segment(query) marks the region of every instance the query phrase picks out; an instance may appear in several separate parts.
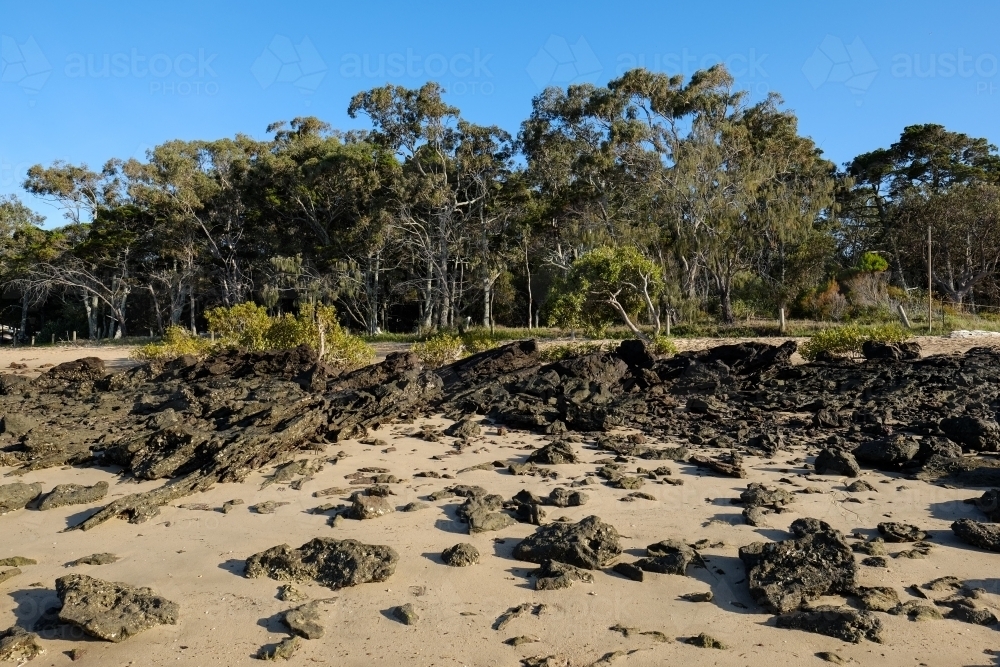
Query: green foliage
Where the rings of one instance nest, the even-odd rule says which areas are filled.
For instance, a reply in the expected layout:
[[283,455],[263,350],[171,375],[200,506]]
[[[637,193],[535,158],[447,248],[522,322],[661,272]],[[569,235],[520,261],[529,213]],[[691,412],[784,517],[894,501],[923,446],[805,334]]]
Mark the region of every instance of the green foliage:
[[464,347],[468,354],[472,355],[498,347],[502,345],[505,339],[485,328],[473,328],[460,335]]
[[897,324],[862,326],[852,324],[828,329],[815,334],[804,344],[799,349],[800,354],[809,361],[813,360],[823,351],[835,354],[860,354],[863,344],[868,341],[873,341],[887,343],[896,343],[904,341],[911,337],[910,331]]
[[659,355],[672,356],[678,353],[678,349],[672,338],[662,335],[658,335],[653,338],[652,343],[652,347],[655,354]]
[[206,312],[210,330],[218,336],[217,346],[221,348],[241,348],[250,351],[260,351],[270,349],[291,349],[304,344],[319,352],[323,360],[332,365],[342,368],[355,368],[369,362],[374,356],[374,350],[359,337],[351,335],[339,325],[334,306],[303,304],[297,315],[286,314],[274,317],[268,316],[264,307],[248,302],[227,308],[219,307]]
[[564,359],[577,357],[601,351],[604,347],[602,343],[583,342],[578,343],[559,343],[545,346],[539,352],[540,359],[546,362],[550,363]]
[[247,302],[230,307],[219,307],[205,311],[205,316],[210,330],[216,335],[220,346],[230,348],[241,348],[251,351],[267,350],[267,334],[272,322],[265,308],[251,302]]
[[425,365],[432,368],[436,368],[461,358],[466,349],[460,337],[445,331],[441,331],[425,341],[416,343],[411,346],[411,350],[421,361]]
[[659,266],[647,258],[636,247],[623,245],[614,247],[602,246],[584,254],[574,261],[567,275],[554,285],[549,308],[549,320],[563,329],[583,328],[589,335],[600,337],[613,323],[634,322],[639,313],[647,308],[646,295],[655,302],[662,285],[662,275]]
[[879,254],[871,252],[865,252],[859,260],[855,268],[858,272],[883,272],[889,269],[889,264],[887,260]]
[[133,349],[130,353],[130,358],[139,361],[153,361],[173,359],[185,355],[204,356],[210,352],[212,343],[191,333],[188,329],[178,326],[171,326],[166,329],[163,339],[159,342],[147,344]]

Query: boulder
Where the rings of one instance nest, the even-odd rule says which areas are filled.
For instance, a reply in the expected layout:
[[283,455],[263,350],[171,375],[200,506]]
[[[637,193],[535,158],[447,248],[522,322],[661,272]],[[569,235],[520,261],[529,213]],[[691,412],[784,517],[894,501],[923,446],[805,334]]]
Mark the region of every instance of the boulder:
[[120,642],[157,625],[178,623],[179,605],[158,595],[149,588],[134,587],[124,583],[110,582],[83,575],[74,574],[61,577],[56,580],[56,592],[62,604],[58,617],[60,621],[78,626],[89,635],[112,642]]
[[921,349],[918,343],[910,341],[909,342],[889,343],[868,340],[862,344],[862,355],[868,360],[906,361],[919,359],[920,355]]
[[856,567],[852,551],[839,532],[829,528],[804,534],[794,539],[768,543],[753,543],[739,549],[739,555],[747,570],[747,577],[750,593],[757,602],[774,613],[784,613],[797,608],[803,603],[827,594],[850,593],[855,590]]
[[865,639],[879,643],[883,642],[882,633],[883,627],[881,621],[872,612],[855,610],[847,607],[820,606],[813,609],[793,612],[780,615],[776,618],[776,627],[811,632],[837,638],[847,642],[858,643]]
[[385,581],[393,574],[399,558],[397,552],[389,546],[364,544],[355,540],[338,540],[330,538],[315,538],[297,549],[283,544],[251,556],[247,559],[244,573],[249,579],[264,576],[280,581],[302,582],[311,580],[334,590],[363,583]]
[[578,457],[568,442],[562,441],[557,441],[548,444],[535,451],[527,458],[527,462],[531,463],[546,464],[572,464],[580,462]]
[[877,529],[885,541],[893,543],[916,542],[928,539],[929,535],[916,526],[910,524],[895,522],[883,522],[878,524]]
[[529,576],[535,577],[535,590],[556,590],[570,587],[575,582],[593,583],[593,574],[587,570],[556,561],[549,560],[543,562],[541,567],[530,572]]
[[896,435],[887,438],[866,442],[857,447],[852,453],[856,460],[878,468],[887,469],[897,468],[917,457],[920,447],[919,443],[912,438],[901,435]]
[[620,555],[622,551],[619,535],[613,526],[605,523],[595,516],[588,516],[576,524],[556,523],[539,528],[536,533],[521,541],[513,550],[513,557],[520,560],[539,563],[549,560],[557,561],[591,570],[603,567]]
[[969,519],[960,519],[952,524],[951,527],[956,536],[965,543],[991,551],[1000,552],[1000,525],[983,523]]
[[969,450],[993,452],[1000,451],[1000,428],[996,421],[970,415],[961,415],[963,416],[949,417],[941,420],[939,426],[948,438],[958,443]]
[[283,614],[282,620],[293,634],[308,639],[318,639],[324,635],[326,629],[320,624],[319,601],[314,601],[289,610]]
[[582,506],[590,499],[586,493],[579,491],[574,491],[561,487],[556,487],[550,493],[548,497],[549,504],[562,508],[576,506]]
[[444,549],[442,553],[442,559],[446,565],[457,567],[463,567],[473,565],[479,563],[480,555],[479,551],[472,544],[464,543],[460,543]]
[[102,500],[107,494],[109,486],[107,482],[101,481],[91,486],[72,484],[64,484],[58,485],[48,494],[42,500],[39,506],[39,510],[47,510],[70,505],[87,504]]
[[638,560],[634,564],[644,571],[653,573],[685,575],[687,567],[697,556],[695,550],[680,541],[669,539],[647,546],[647,556]]
[[0,485],[0,514],[2,514],[16,510],[25,508],[28,504],[40,496],[42,491],[42,487],[40,483],[36,483],[27,484],[20,482],[9,483],[11,484]]
[[814,463],[815,472],[818,474],[826,474],[850,477],[856,477],[860,475],[861,468],[853,455],[849,452],[839,449],[832,449],[828,448],[822,450],[817,456]]

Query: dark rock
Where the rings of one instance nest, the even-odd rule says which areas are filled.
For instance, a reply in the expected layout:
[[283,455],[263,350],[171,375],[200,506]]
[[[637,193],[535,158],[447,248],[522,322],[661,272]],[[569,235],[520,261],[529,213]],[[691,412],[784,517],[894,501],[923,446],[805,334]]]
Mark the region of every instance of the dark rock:
[[301,639],[297,636],[293,636],[284,639],[278,644],[271,647],[263,647],[257,654],[258,659],[266,661],[275,661],[279,659],[286,660],[290,660],[293,656],[301,647]]
[[62,604],[58,617],[61,622],[74,624],[92,636],[112,642],[120,642],[156,625],[177,623],[179,608],[177,604],[157,595],[151,589],[135,587],[123,583],[109,582],[83,575],[74,574],[61,577],[56,580],[56,592]]
[[406,504],[401,509],[401,511],[406,512],[413,512],[426,509],[430,506],[426,503],[414,501]]
[[104,565],[111,564],[118,561],[119,557],[111,553],[104,552],[102,553],[97,553],[77,559],[66,564],[67,567],[73,567],[83,565]]
[[725,650],[729,647],[724,643],[705,633],[700,633],[699,635],[687,638],[685,643],[702,648],[708,648]]
[[684,575],[688,566],[697,555],[693,549],[682,542],[677,540],[664,540],[647,546],[647,557],[639,559],[635,564],[644,571],[663,574],[671,574]]
[[803,517],[793,521],[788,530],[796,537],[803,537],[812,534],[834,530],[829,524],[821,520],[807,517]]
[[80,359],[59,364],[49,369],[42,377],[46,379],[57,380],[68,382],[92,382],[103,378],[106,372],[104,361],[96,357],[85,357]]
[[224,502],[221,509],[223,514],[227,514],[237,507],[243,505],[244,501],[241,499],[233,499],[228,501]]
[[293,634],[308,639],[318,639],[324,635],[325,629],[320,623],[319,602],[315,601],[285,612],[281,618]]
[[620,562],[614,565],[612,569],[614,572],[634,581],[641,582],[644,580],[644,569],[635,563]]
[[473,565],[479,563],[480,555],[479,551],[472,545],[467,543],[460,543],[444,549],[442,553],[442,559],[446,565],[457,567],[463,567]]
[[107,482],[101,481],[92,486],[86,486],[74,484],[64,484],[58,485],[47,495],[43,499],[39,505],[39,510],[47,510],[69,505],[85,504],[100,501],[106,496],[109,486]]
[[407,603],[403,605],[395,607],[392,612],[394,618],[405,625],[414,625],[419,621],[419,617],[412,603]]
[[27,484],[20,482],[15,482],[10,484],[0,485],[0,514],[2,514],[24,508],[31,502],[40,496],[42,491],[42,487],[40,483],[36,483]]
[[846,490],[852,493],[873,492],[877,492],[877,489],[869,483],[863,480],[856,480],[846,486]]
[[863,609],[870,611],[878,611],[887,612],[897,607],[900,603],[899,597],[895,589],[887,587],[860,587],[858,591],[859,599]]
[[883,439],[871,441],[862,444],[852,452],[857,461],[871,465],[878,468],[887,469],[897,468],[907,463],[915,457],[919,450],[919,444],[914,439],[901,435],[897,435]]
[[940,428],[948,438],[973,451],[984,451],[993,452],[1000,451],[1000,428],[996,421],[969,415],[950,417],[941,420]]
[[887,558],[880,556],[872,556],[864,558],[860,561],[862,565],[869,567],[879,567],[884,568],[888,567],[888,562]]
[[539,464],[572,464],[580,462],[578,457],[568,442],[562,441],[559,441],[550,443],[535,451],[527,458],[527,462]]
[[582,506],[590,499],[586,493],[579,491],[572,491],[563,487],[556,487],[550,493],[548,500],[549,504],[562,508],[576,506]]
[[770,543],[753,543],[739,549],[739,556],[746,566],[749,589],[757,603],[776,613],[783,613],[797,608],[803,603],[827,594],[850,593],[855,590],[856,567],[852,551],[838,531],[828,529],[806,534],[794,539]]
[[329,538],[316,538],[294,550],[287,544],[280,545],[247,558],[244,574],[249,578],[266,576],[276,580],[298,582],[313,580],[334,590],[363,583],[385,581],[393,574],[399,557],[391,547],[379,545],[367,545],[354,540],[337,540]]
[[960,519],[952,524],[951,528],[957,537],[968,544],[991,551],[1000,552],[1000,525],[982,523],[969,519]]
[[973,499],[973,501],[977,508],[982,511],[991,522],[996,522],[1000,521],[1000,489],[991,489],[983,493],[981,497]]
[[606,565],[623,552],[618,533],[612,526],[604,523],[596,516],[589,516],[575,524],[553,524],[542,527],[515,547],[512,557],[522,560],[539,563],[549,560],[553,560],[588,569],[598,569]]
[[377,495],[366,495],[363,493],[356,493],[352,495],[352,504],[346,513],[349,518],[360,520],[368,520],[377,518],[393,512],[394,509],[390,502],[383,496]]
[[554,590],[568,588],[577,581],[587,583],[593,583],[593,574],[587,570],[556,561],[549,560],[542,563],[541,567],[529,572],[528,575],[535,578],[535,590]]
[[740,501],[749,507],[768,507],[776,509],[780,508],[794,501],[795,499],[794,495],[779,488],[769,488],[762,484],[758,483],[751,483],[740,495]]
[[860,475],[861,469],[856,459],[851,453],[838,449],[823,449],[817,456],[814,463],[815,472],[818,474],[827,474],[851,477],[856,477]]
[[679,597],[686,601],[698,603],[703,602],[710,602],[715,598],[712,591],[684,594]]
[[916,542],[928,539],[928,534],[917,527],[909,524],[894,522],[884,522],[877,525],[878,530],[886,542],[896,543],[911,542]]
[[793,612],[780,615],[776,618],[776,627],[811,632],[837,638],[847,642],[858,643],[865,639],[878,643],[882,643],[882,622],[873,614],[866,611],[860,611],[845,607],[821,606],[810,610]]
[[866,359],[871,360],[906,361],[920,359],[920,344],[911,341],[895,343],[887,343],[875,341],[865,341],[862,345],[862,354]]
[[310,597],[291,584],[286,584],[279,587],[277,596],[279,600],[286,602],[299,602],[307,600]]
[[478,421],[475,417],[465,417],[445,429],[444,434],[448,436],[465,439],[469,439],[481,436],[481,427]]

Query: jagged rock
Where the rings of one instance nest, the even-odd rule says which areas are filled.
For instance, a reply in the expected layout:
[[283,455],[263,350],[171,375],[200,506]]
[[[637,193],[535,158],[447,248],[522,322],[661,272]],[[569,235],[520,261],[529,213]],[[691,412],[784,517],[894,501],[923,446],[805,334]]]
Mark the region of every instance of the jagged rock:
[[923,585],[923,589],[934,591],[952,591],[964,588],[964,582],[956,577],[952,576],[943,576],[935,579]]
[[887,612],[899,605],[900,601],[895,589],[887,587],[861,587],[858,592],[860,601],[865,610]]
[[635,490],[640,488],[643,486],[644,480],[640,477],[631,477],[622,475],[618,477],[610,483],[616,488],[627,490]]
[[851,453],[838,449],[823,449],[817,456],[814,463],[815,472],[818,474],[827,474],[850,477],[856,477],[860,475],[861,469],[856,459]]
[[691,455],[688,460],[699,467],[711,470],[725,476],[739,478],[746,478],[746,473],[737,457],[729,454],[728,461],[721,458],[716,458],[698,455]]
[[556,487],[549,493],[548,502],[552,505],[562,508],[576,506],[582,506],[588,501],[589,497],[586,493],[579,491],[572,491],[563,487]]
[[119,557],[111,553],[104,552],[102,553],[97,553],[77,559],[66,564],[67,567],[74,567],[82,565],[104,565],[111,564],[118,561]]
[[473,565],[479,563],[480,555],[479,551],[473,545],[466,543],[460,543],[444,549],[442,553],[442,559],[445,564],[455,567],[463,567]]
[[38,643],[38,635],[17,626],[14,626],[0,633],[0,662],[15,662],[19,664],[27,662],[45,653],[45,649]]
[[530,571],[528,575],[535,578],[535,590],[554,590],[568,588],[575,582],[593,583],[593,575],[588,571],[565,563],[549,560],[543,562],[540,568]]
[[877,489],[869,483],[863,480],[856,480],[846,486],[846,490],[851,493],[872,492],[877,492]]
[[299,602],[307,600],[309,596],[302,592],[291,584],[286,584],[279,587],[278,592],[278,599],[287,602]]
[[896,522],[881,522],[877,527],[879,532],[886,541],[892,543],[915,542],[925,540],[929,537],[927,533],[921,530],[914,525]]
[[699,635],[688,638],[684,641],[688,644],[702,648],[708,648],[724,650],[729,647],[719,640],[705,633],[700,633]]
[[272,647],[262,647],[257,655],[257,659],[268,661],[275,661],[279,659],[288,660],[301,648],[301,640],[297,635],[283,639],[280,643]]
[[411,602],[406,604],[393,608],[393,617],[405,625],[415,625],[419,620],[419,616]]
[[282,615],[282,620],[288,627],[293,634],[308,639],[318,639],[324,635],[324,627],[320,624],[319,601],[314,601],[287,611]]
[[233,499],[223,503],[221,510],[223,514],[227,514],[237,507],[243,505],[245,502],[241,499]]
[[394,508],[384,496],[376,495],[366,495],[363,493],[356,493],[352,495],[352,506],[346,511],[349,518],[360,520],[368,520],[377,518],[393,512]]
[[753,543],[739,549],[739,556],[746,566],[750,593],[758,603],[776,613],[783,613],[797,608],[803,603],[828,594],[849,593],[855,590],[856,567],[851,549],[837,531],[827,529],[802,535],[794,539],[770,543]]
[[578,457],[568,442],[562,441],[556,441],[546,445],[532,453],[527,459],[527,463],[546,464],[571,464],[580,462]]
[[867,611],[859,611],[846,607],[820,606],[813,609],[782,614],[776,618],[776,627],[806,631],[833,637],[856,644],[865,639],[879,643],[883,642],[882,633],[882,623],[876,616]]
[[89,635],[112,642],[121,642],[145,630],[160,624],[177,624],[179,612],[179,605],[158,595],[149,588],[134,587],[123,583],[109,582],[83,575],[74,574],[61,577],[56,580],[56,592],[63,605],[58,616],[60,621],[76,625]]
[[413,512],[429,508],[429,505],[422,502],[414,501],[409,503],[408,503],[402,507],[401,511],[406,512]]
[[882,556],[872,556],[864,558],[860,561],[862,565],[869,567],[877,567],[884,568],[888,567],[888,561],[886,557]]
[[959,539],[971,545],[996,552],[1000,552],[1000,525],[982,523],[969,519],[960,519],[952,524],[951,528]]
[[915,360],[920,358],[920,347],[918,343],[912,341],[908,341],[896,343],[888,343],[876,341],[865,341],[862,345],[862,355],[869,360],[881,360],[898,361]]
[[984,513],[991,522],[995,522],[1000,521],[1000,489],[990,489],[980,497],[972,500],[973,504]]
[[794,495],[779,488],[769,488],[762,484],[758,483],[751,483],[740,495],[740,501],[749,507],[767,507],[777,509],[795,501]]
[[0,567],[23,567],[37,564],[37,561],[33,559],[19,556],[0,559]]
[[72,484],[64,484],[58,485],[48,494],[42,500],[39,506],[39,510],[47,510],[69,505],[85,504],[100,501],[106,496],[109,486],[107,482],[101,481],[91,486]]
[[644,581],[645,575],[644,570],[635,563],[619,562],[613,566],[612,570],[617,573],[625,577],[634,581],[640,582]]
[[40,496],[42,492],[42,488],[41,484],[36,482],[29,484],[18,482],[8,484],[0,485],[0,514],[1,514],[25,508],[28,504]]
[[914,621],[939,620],[944,618],[940,611],[924,602],[917,600],[911,600],[900,604],[887,612],[893,615],[905,615]]
[[603,522],[597,516],[589,516],[575,524],[556,523],[542,527],[515,547],[513,554],[514,558],[531,562],[542,563],[547,560],[553,560],[588,569],[600,569],[622,553],[622,549],[618,533],[615,528]]
[[51,368],[42,377],[46,379],[57,380],[67,382],[92,382],[100,379],[107,373],[104,361],[96,357],[86,357],[72,361],[61,363]]
[[299,582],[312,580],[334,590],[363,583],[385,581],[394,573],[399,557],[395,550],[388,546],[364,544],[355,540],[339,540],[328,538],[315,538],[295,550],[285,543],[247,558],[244,574],[249,578],[265,576],[281,581]]
[[945,618],[972,624],[990,626],[998,623],[998,618],[991,610],[977,605],[971,600],[961,596],[957,596],[948,599],[935,601],[935,605],[948,607],[951,609],[945,614]]
[[647,557],[639,559],[634,564],[644,571],[663,574],[671,574],[684,575],[688,566],[697,555],[693,549],[680,541],[669,539],[647,546]]
[[742,515],[746,524],[755,527],[769,527],[766,517],[771,511],[763,507],[749,507],[743,510]]
[[971,450],[993,452],[1000,451],[1000,428],[996,421],[970,415],[962,415],[963,416],[948,417],[940,421],[940,428],[948,438]]
[[255,513],[264,515],[269,514],[273,514],[277,508],[290,504],[289,502],[281,501],[271,501],[269,500],[250,506],[250,510],[254,511]]
[[813,518],[803,517],[793,521],[788,530],[796,537],[802,537],[815,533],[833,530],[831,526],[824,521]]
[[481,436],[481,427],[476,417],[465,417],[445,429],[444,434],[451,437],[468,439]]
[[887,556],[888,552],[885,546],[885,540],[880,537],[876,537],[871,540],[866,542],[860,542],[852,544],[852,550],[858,553],[862,553],[871,556]]
[[895,469],[911,461],[918,453],[920,446],[916,440],[902,435],[895,435],[888,438],[865,442],[851,452],[857,461],[882,469]]

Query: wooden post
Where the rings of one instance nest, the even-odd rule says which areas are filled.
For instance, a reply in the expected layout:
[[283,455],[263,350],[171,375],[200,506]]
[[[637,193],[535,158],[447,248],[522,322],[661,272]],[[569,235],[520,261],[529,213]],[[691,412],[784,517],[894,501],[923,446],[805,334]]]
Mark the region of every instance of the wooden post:
[[931,226],[928,224],[927,250],[928,272],[928,333],[932,330],[933,315],[932,314],[932,290],[933,286],[932,275],[932,245]]
[[51,344],[54,346],[56,342],[56,335],[53,333],[51,337]]
[[77,333],[78,332],[74,331],[72,333],[72,342],[75,343],[77,342]]
[[908,329],[912,328],[910,322],[902,304],[898,304],[898,309],[899,315],[904,326]]
[[786,323],[785,310],[783,307],[779,309],[779,331],[783,336],[786,332],[787,327]]
[[35,335],[31,336],[31,346],[34,346],[35,344]]

